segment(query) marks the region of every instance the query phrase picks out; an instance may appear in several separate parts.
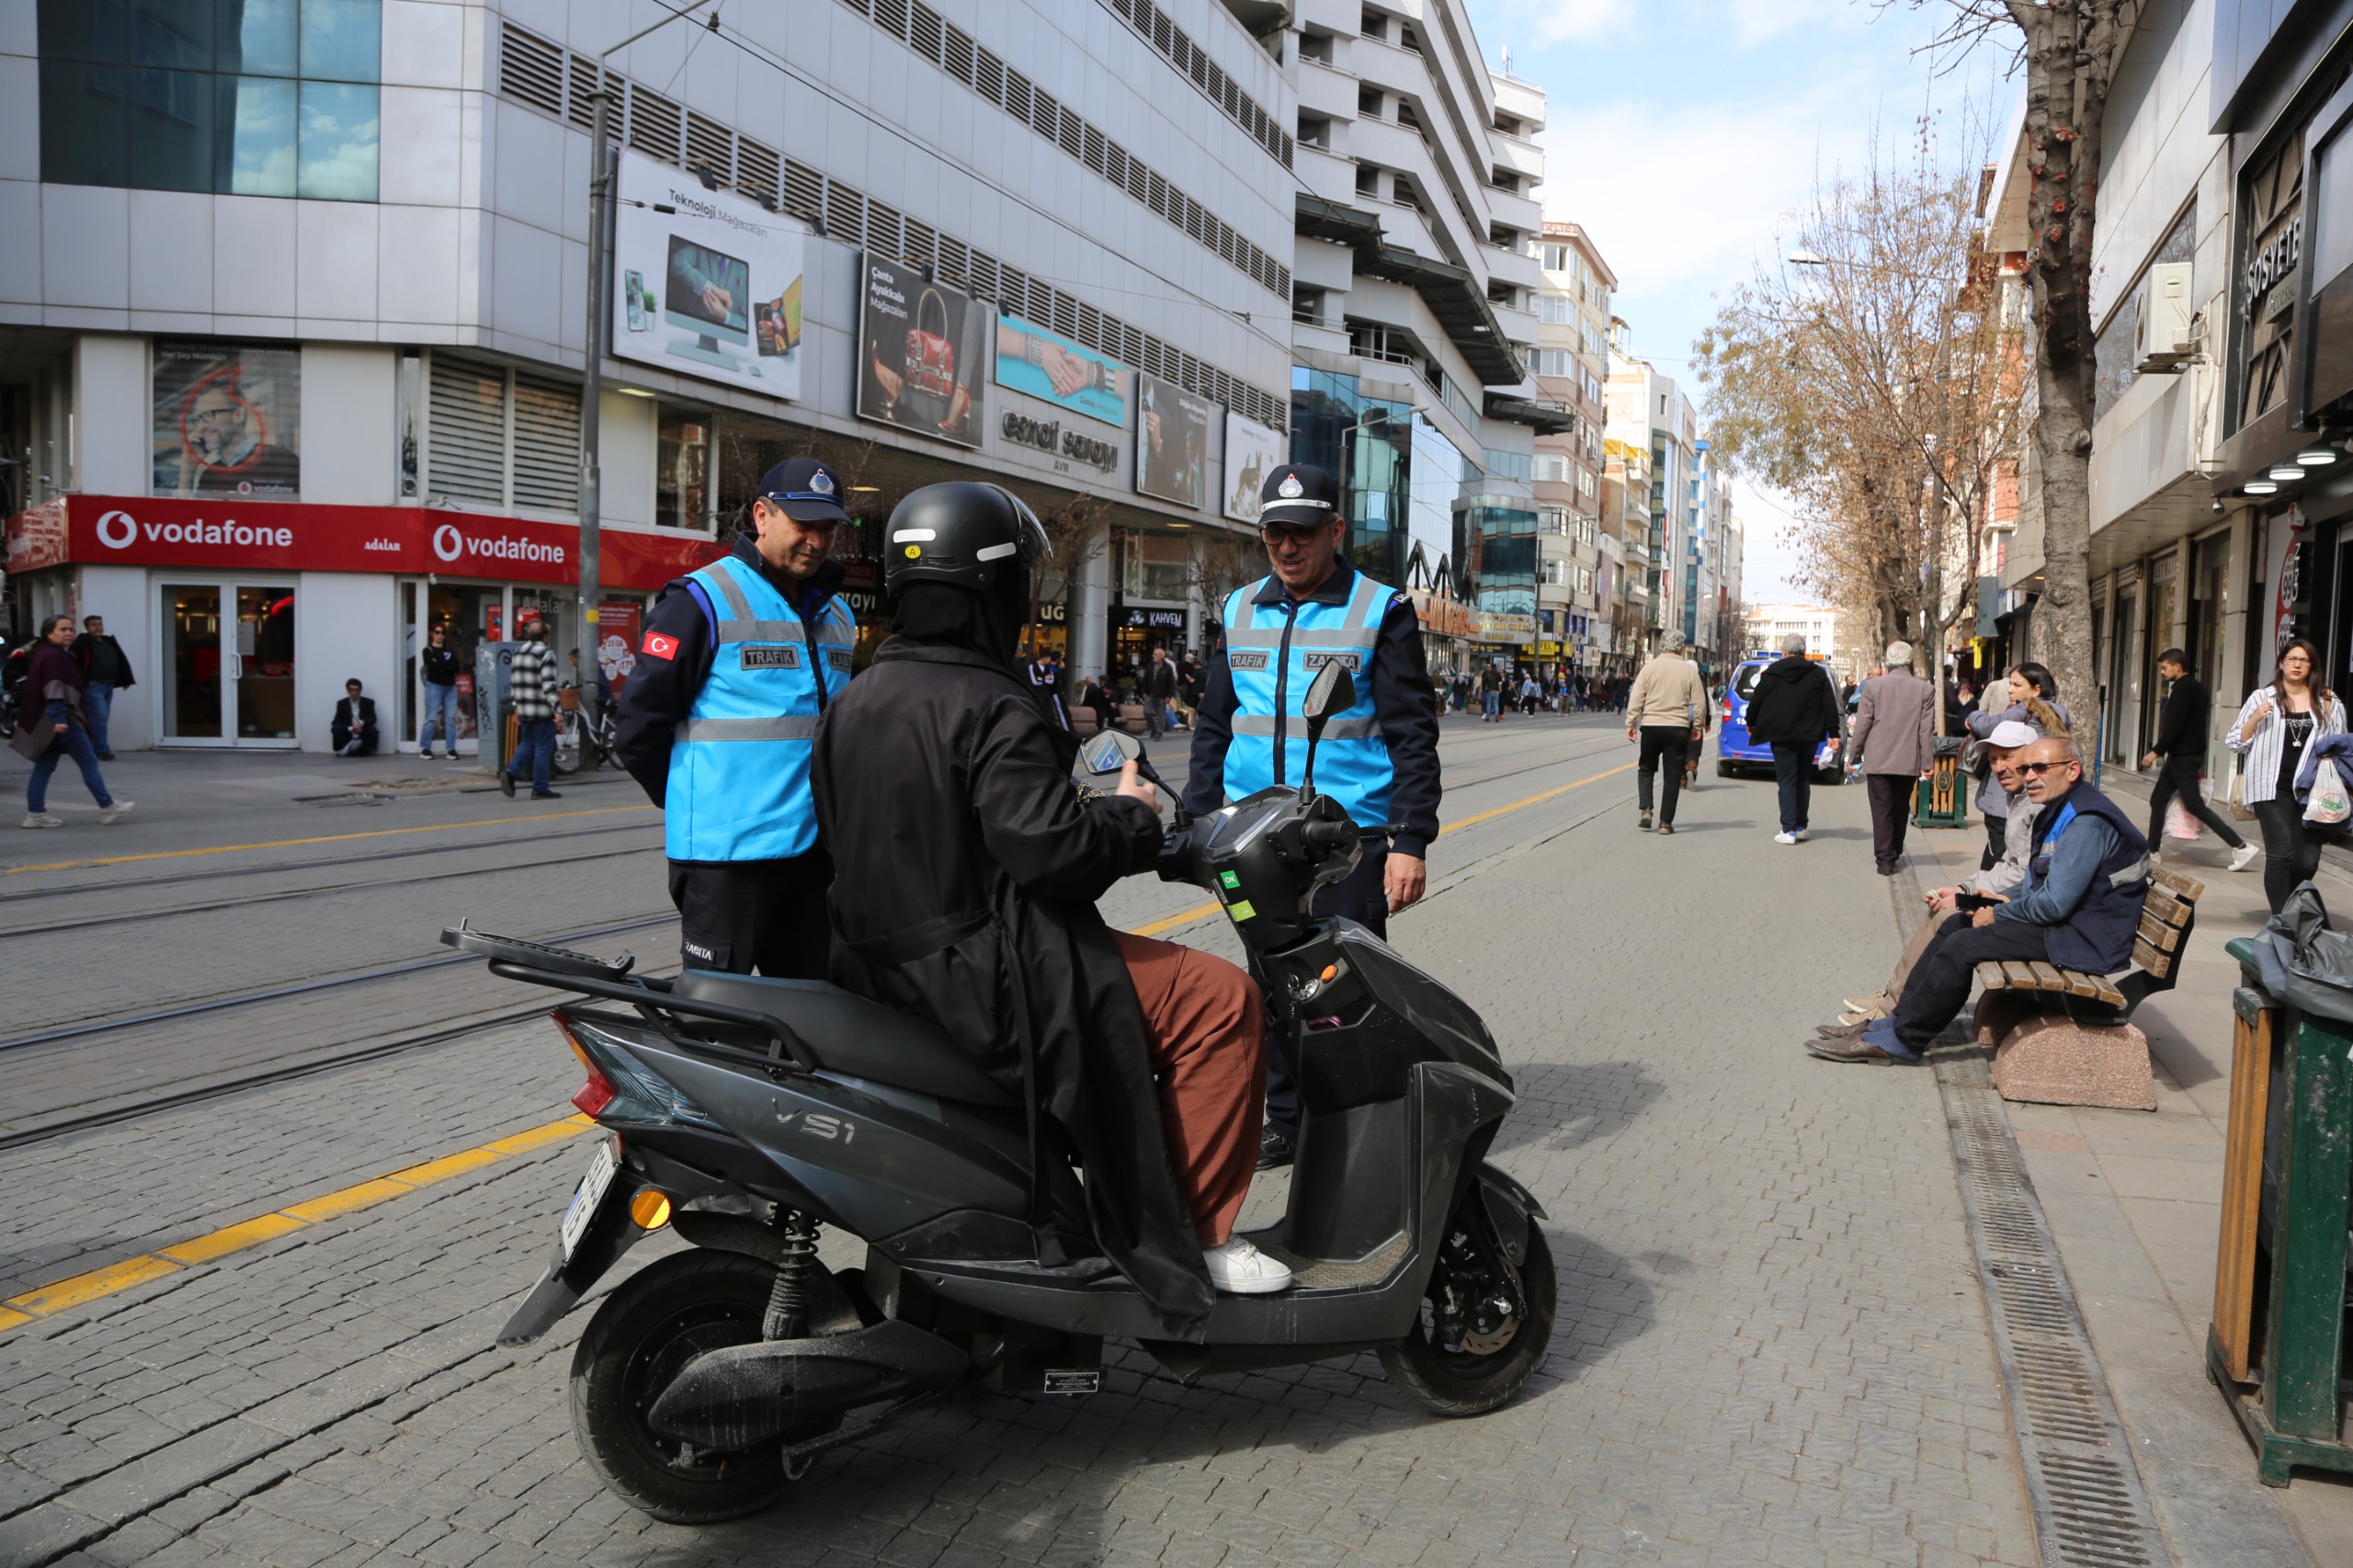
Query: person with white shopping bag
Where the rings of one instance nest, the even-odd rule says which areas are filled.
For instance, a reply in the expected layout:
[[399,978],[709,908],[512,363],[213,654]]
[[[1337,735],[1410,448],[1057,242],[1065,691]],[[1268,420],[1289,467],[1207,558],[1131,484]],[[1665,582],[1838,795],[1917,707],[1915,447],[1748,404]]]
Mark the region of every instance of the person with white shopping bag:
[[2302,807],[2294,790],[2306,750],[2320,739],[2347,733],[2345,707],[2333,692],[2314,682],[2319,655],[2313,643],[2298,637],[2280,649],[2272,681],[2252,693],[2226,735],[2226,745],[2241,758],[2244,803],[2255,812],[2263,830],[2266,892],[2271,912],[2278,913],[2293,889],[2312,878],[2318,866],[2321,840],[2304,827]]
[[2216,813],[2205,799],[2200,777],[2204,763],[2211,700],[2203,684],[2189,674],[2184,651],[2171,647],[2158,656],[2158,675],[2170,685],[2163,702],[2156,741],[2141,760],[2143,769],[2160,768],[2152,794],[2147,837],[2155,859],[2165,841],[2162,832],[2177,840],[2195,840],[2199,822],[2212,829],[2234,852],[2229,869],[2234,872],[2247,869],[2260,853]]

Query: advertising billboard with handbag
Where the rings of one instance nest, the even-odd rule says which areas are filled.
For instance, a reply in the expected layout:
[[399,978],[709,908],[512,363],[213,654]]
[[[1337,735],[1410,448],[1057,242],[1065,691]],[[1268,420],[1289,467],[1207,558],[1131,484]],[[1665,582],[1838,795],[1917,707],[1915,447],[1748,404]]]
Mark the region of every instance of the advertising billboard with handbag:
[[798,399],[801,387],[804,239],[800,223],[728,192],[706,190],[695,177],[632,151],[620,156],[613,261],[612,355],[779,398]]
[[919,269],[868,254],[863,257],[860,271],[858,416],[969,448],[980,446],[983,403],[982,371],[993,311],[950,285],[926,279]]

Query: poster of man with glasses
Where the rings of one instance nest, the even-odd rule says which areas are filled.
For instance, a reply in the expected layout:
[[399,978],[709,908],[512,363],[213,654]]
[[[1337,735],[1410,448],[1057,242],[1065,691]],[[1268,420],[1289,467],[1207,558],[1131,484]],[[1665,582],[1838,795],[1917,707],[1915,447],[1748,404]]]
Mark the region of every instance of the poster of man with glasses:
[[296,499],[300,493],[300,351],[295,347],[158,340],[155,346],[153,384],[153,493],[177,497],[243,496]]

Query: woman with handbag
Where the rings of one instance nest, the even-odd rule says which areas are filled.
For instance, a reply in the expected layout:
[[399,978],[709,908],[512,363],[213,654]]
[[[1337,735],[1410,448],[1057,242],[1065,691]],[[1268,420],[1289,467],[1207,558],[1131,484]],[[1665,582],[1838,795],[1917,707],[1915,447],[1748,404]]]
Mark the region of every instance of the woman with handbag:
[[2262,829],[2266,858],[2265,889],[2270,909],[2277,914],[2295,887],[2311,879],[2318,868],[2321,844],[2305,825],[2293,786],[2307,749],[2318,739],[2346,733],[2346,710],[2335,693],[2314,682],[2318,653],[2313,643],[2300,638],[2290,641],[2279,653],[2272,682],[2251,694],[2225,738],[2225,744],[2240,758],[2242,802],[2254,811]]
[[72,617],[60,615],[47,619],[27,671],[12,747],[33,764],[27,789],[28,812],[19,826],[28,829],[63,827],[65,819],[45,812],[46,788],[61,758],[71,755],[99,808],[101,824],[111,824],[132,810],[133,802],[111,797],[102,777],[83,710],[85,675],[67,649],[74,638]]
[[[1966,713],[1965,725],[1971,736],[1983,741],[2003,722],[2026,723],[2039,738],[2072,730],[2072,715],[2057,697],[2055,680],[2046,667],[2037,663],[2022,663],[2012,667],[2006,681],[1989,687],[1978,710]],[[1988,772],[1982,775],[1977,804],[1984,821],[1988,841],[1981,858],[1981,870],[1989,870],[2001,860],[2005,847],[2008,809],[2006,794]]]

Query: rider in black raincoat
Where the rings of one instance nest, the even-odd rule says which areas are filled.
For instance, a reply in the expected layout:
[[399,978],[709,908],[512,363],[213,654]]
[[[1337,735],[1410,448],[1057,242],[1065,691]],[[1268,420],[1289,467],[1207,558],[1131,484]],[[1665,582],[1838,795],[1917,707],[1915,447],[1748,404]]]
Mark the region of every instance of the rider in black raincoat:
[[[1077,742],[1050,716],[1015,660],[1015,641],[1028,611],[1028,570],[1000,568],[981,591],[917,580],[900,589],[895,633],[819,723],[812,780],[822,831],[834,854],[835,982],[888,1006],[934,1019],[995,1079],[1015,1093],[1030,1078],[1035,1186],[1047,1197],[1032,1212],[1043,1262],[1058,1262],[1057,1242],[1100,1250],[1150,1301],[1173,1339],[1200,1341],[1214,1296],[1192,1216],[1166,1151],[1143,1013],[1125,962],[1094,902],[1121,878],[1153,866],[1163,838],[1159,817],[1141,801],[1115,795],[1083,801],[1071,779]],[[931,486],[964,506],[1016,505],[993,485]],[[1086,1171],[1083,1200],[1056,1151],[1073,1152]],[[946,540],[885,548],[944,553],[953,546]],[[904,503],[889,533],[933,535],[906,526]]]

